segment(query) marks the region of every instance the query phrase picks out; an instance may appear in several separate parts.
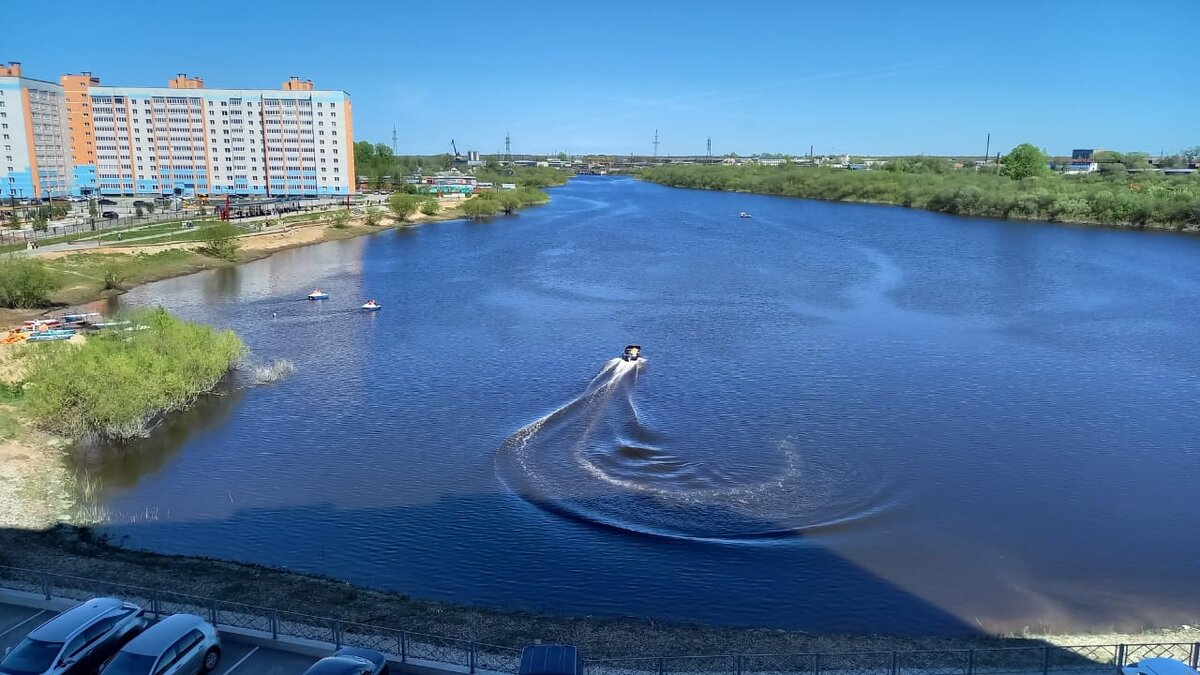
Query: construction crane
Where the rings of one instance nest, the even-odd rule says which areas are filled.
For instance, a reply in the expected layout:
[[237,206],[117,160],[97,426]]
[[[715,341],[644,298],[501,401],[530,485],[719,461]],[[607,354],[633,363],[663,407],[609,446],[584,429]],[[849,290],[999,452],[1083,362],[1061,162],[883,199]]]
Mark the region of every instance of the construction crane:
[[461,156],[457,150],[456,145],[454,139],[451,140],[453,152],[453,156],[455,160],[459,160]]

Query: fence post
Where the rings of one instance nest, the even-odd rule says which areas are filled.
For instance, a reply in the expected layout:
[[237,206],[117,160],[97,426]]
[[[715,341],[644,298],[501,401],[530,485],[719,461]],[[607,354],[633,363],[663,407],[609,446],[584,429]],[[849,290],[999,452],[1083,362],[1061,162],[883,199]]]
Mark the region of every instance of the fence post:
[[219,626],[219,616],[218,601],[214,599],[210,601],[210,623],[214,626]]
[[1190,663],[1191,669],[1196,669],[1200,668],[1200,641],[1192,644]]
[[469,659],[469,673],[476,673],[477,653],[477,644],[473,640],[470,644]]
[[657,669],[658,675],[665,675],[666,670],[665,667],[665,659],[660,656],[657,660]]
[[1043,658],[1042,671],[1043,675],[1048,675],[1050,667],[1051,648],[1048,646],[1043,648]]
[[899,652],[893,649],[892,654],[890,671],[890,675],[898,675],[899,669]]
[[52,596],[52,587],[49,573],[42,573],[42,588],[44,597],[46,600],[50,600]]
[[278,639],[279,633],[278,609],[272,609],[270,615],[270,626],[272,637],[272,639]]
[[161,600],[160,593],[156,588],[153,592],[151,600],[151,611],[155,618],[157,620],[161,618]]
[[404,663],[407,661],[407,632],[402,631],[399,638],[400,642],[400,654],[401,662]]
[[743,655],[739,654],[735,656],[735,671],[736,675],[742,675],[744,668]]
[[813,671],[814,675],[820,675],[821,670],[820,668],[821,654],[819,653],[815,653],[813,661]]
[[333,632],[335,647],[340,649],[342,645],[342,641],[341,620],[334,620],[332,628],[333,628]]
[[1116,649],[1115,666],[1116,671],[1120,673],[1125,664],[1126,652],[1126,645],[1122,644],[1118,644]]
[[970,649],[968,653],[968,658],[967,671],[968,675],[973,675],[975,668],[975,649]]

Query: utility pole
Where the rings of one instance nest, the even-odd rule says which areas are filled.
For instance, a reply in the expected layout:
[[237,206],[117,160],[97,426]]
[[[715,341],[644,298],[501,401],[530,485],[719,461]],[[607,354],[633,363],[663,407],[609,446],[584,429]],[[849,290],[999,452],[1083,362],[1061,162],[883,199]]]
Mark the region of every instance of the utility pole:
[[986,142],[984,159],[986,164],[988,159],[990,156],[990,132],[987,133],[987,138]]
[[658,130],[656,128],[653,144],[654,150],[653,155],[656,160],[658,156],[659,142]]

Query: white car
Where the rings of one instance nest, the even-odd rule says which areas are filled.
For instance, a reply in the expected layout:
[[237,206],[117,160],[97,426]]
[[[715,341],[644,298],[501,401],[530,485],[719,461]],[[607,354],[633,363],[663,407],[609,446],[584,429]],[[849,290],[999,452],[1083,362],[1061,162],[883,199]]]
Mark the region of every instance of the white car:
[[7,650],[4,658],[0,662],[0,673],[7,675],[72,675],[95,672],[97,667],[116,652],[126,640],[146,628],[148,622],[141,607],[113,598],[97,598],[80,604],[61,613],[35,629],[15,647]]
[[153,625],[123,647],[101,670],[101,675],[198,675],[212,671],[218,664],[221,652],[219,635],[214,627],[199,616],[188,614],[174,614]]

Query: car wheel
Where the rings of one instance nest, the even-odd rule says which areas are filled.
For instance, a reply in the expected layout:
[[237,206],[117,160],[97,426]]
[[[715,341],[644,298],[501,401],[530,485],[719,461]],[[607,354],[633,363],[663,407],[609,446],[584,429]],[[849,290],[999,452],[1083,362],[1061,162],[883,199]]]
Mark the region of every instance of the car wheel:
[[389,667],[386,663],[380,671],[379,670],[379,675],[389,675]]
[[202,666],[202,672],[209,672],[215,669],[218,664],[220,657],[220,650],[216,647],[211,647],[205,654]]

